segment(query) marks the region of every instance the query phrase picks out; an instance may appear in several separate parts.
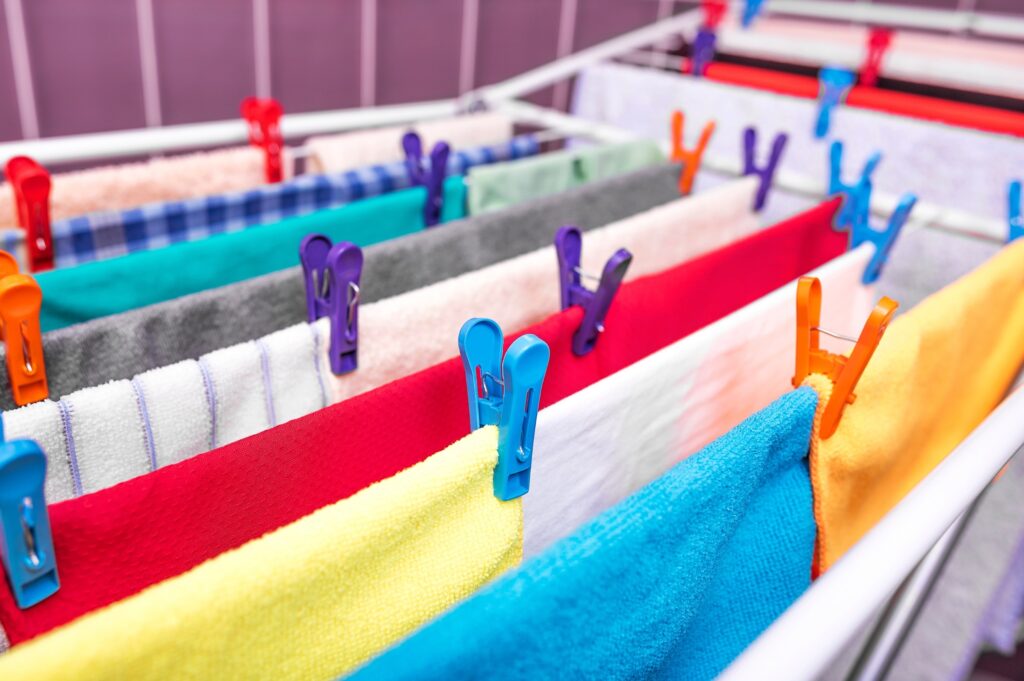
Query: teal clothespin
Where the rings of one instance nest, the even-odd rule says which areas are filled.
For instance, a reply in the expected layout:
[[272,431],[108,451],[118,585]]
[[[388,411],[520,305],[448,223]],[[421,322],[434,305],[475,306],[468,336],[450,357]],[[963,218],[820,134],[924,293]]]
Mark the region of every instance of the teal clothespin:
[[856,76],[853,71],[839,67],[829,66],[822,68],[819,73],[819,82],[818,115],[816,120],[815,137],[822,140],[828,133],[830,128],[832,110],[845,100],[846,95],[856,81]]
[[867,241],[875,245],[875,251],[865,270],[862,280],[864,284],[870,284],[878,279],[893,247],[917,200],[916,194],[906,193],[901,199],[896,208],[890,216],[887,227],[883,230],[874,229],[870,223],[870,208],[866,204],[857,210],[850,230],[850,251]]
[[503,334],[497,323],[486,318],[473,318],[464,323],[460,331],[458,342],[466,379],[471,431],[487,425],[497,425],[499,430],[498,461],[494,471],[494,495],[501,500],[506,501],[525,495],[529,490],[534,438],[541,391],[550,356],[550,349],[546,343],[532,334],[524,335],[512,343],[502,360]]
[[828,192],[830,196],[843,195],[844,199],[835,219],[834,226],[836,230],[842,231],[850,228],[853,223],[856,211],[869,211],[872,188],[872,176],[882,157],[880,152],[873,153],[866,162],[859,178],[855,183],[847,184],[842,181],[842,167],[843,145],[841,141],[835,140],[830,147],[830,171]]
[[764,0],[746,0],[741,20],[742,26],[745,29],[750,27],[755,19],[759,16],[763,8],[763,4]]
[[1013,241],[1018,238],[1024,236],[1024,210],[1022,210],[1022,184],[1020,180],[1016,180],[1009,183],[1008,200],[1008,216],[1009,224],[1008,243]]

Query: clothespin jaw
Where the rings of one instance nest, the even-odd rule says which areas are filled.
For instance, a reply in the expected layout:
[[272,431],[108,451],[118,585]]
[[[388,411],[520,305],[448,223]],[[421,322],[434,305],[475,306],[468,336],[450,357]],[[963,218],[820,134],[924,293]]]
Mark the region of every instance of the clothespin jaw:
[[889,29],[875,27],[871,30],[868,38],[867,51],[864,62],[860,70],[859,83],[866,86],[873,87],[877,85],[882,61],[886,52],[891,44],[893,32]]
[[359,284],[363,263],[362,249],[349,241],[331,245],[330,239],[322,235],[310,235],[304,238],[300,246],[300,259],[302,263],[306,288],[307,318],[311,323],[324,316],[330,317],[330,343],[328,351],[332,373],[340,375],[352,372],[358,368],[358,318]]
[[402,137],[402,146],[405,153],[405,160],[411,186],[423,186],[428,191],[424,209],[424,225],[430,227],[440,223],[443,206],[443,193],[450,151],[449,145],[444,142],[437,142],[430,153],[429,167],[424,166],[422,142],[417,132],[409,131]]
[[242,100],[241,113],[249,128],[249,139],[250,145],[263,149],[265,156],[265,176],[268,183],[280,182],[283,178],[283,152],[284,142],[280,127],[280,121],[283,111],[281,104],[273,98],[262,99],[254,97],[249,97]]
[[896,302],[886,296],[881,299],[869,316],[849,357],[820,349],[821,281],[813,277],[800,277],[797,290],[796,366],[792,383],[794,387],[799,387],[809,374],[823,374],[833,381],[834,385],[830,399],[823,412],[819,432],[822,439],[827,439],[834,434],[846,405],[855,402],[854,390],[879,343],[898,306]]
[[520,497],[529,491],[534,438],[541,391],[550,356],[548,345],[533,334],[522,336],[512,343],[502,360],[503,337],[500,327],[491,319],[475,318],[465,322],[459,334],[459,348],[465,372],[472,430],[491,424],[499,426],[498,459],[493,478],[495,496],[504,501]]
[[1008,211],[1009,227],[1008,242],[1011,242],[1018,238],[1024,236],[1024,209],[1022,209],[1022,183],[1018,180],[1010,182],[1008,194]]
[[856,81],[856,76],[852,71],[838,67],[825,67],[820,70],[819,77],[819,86],[818,115],[816,121],[815,136],[820,139],[826,136],[830,128],[832,110],[839,104],[844,101],[849,90]]
[[672,113],[670,129],[672,147],[671,160],[683,164],[679,182],[679,190],[681,195],[687,195],[691,193],[695,176],[701,164],[703,154],[716,127],[715,121],[709,121],[705,126],[695,147],[689,150],[684,148],[684,127],[685,119],[682,111],[677,110]]
[[50,218],[49,202],[52,182],[49,172],[37,162],[26,156],[17,156],[8,161],[5,168],[5,173],[15,194],[19,224],[25,230],[30,271],[36,272],[54,269],[54,254]]
[[695,76],[704,76],[708,68],[714,57],[717,37],[715,31],[703,27],[698,29],[696,34],[694,40],[690,62],[690,73]]
[[754,201],[754,210],[759,211],[763,209],[780,159],[788,140],[788,135],[784,133],[778,133],[773,141],[769,156],[764,166],[758,167],[755,160],[757,133],[756,129],[748,126],[744,131],[744,176],[754,174],[760,178],[760,183]]
[[884,230],[875,230],[870,223],[870,205],[862,205],[855,210],[850,232],[850,250],[866,242],[870,242],[875,245],[875,251],[865,270],[862,280],[864,284],[871,284],[878,279],[895,243],[917,200],[916,194],[906,193],[889,218],[887,226]]
[[[20,406],[40,401],[48,397],[48,387],[39,319],[42,299],[42,292],[36,281],[28,275],[12,273],[0,279],[0,331],[6,346],[6,362],[14,402]],[[9,262],[4,268],[9,268]]]
[[0,525],[2,525],[0,553],[7,578],[18,607],[24,609],[37,604],[54,594],[60,587],[44,489],[46,458],[38,444],[30,440],[16,440],[0,443]]
[[606,262],[596,289],[592,291],[583,286],[581,281],[583,274],[580,268],[582,249],[582,236],[580,230],[573,226],[564,226],[557,231],[555,238],[562,310],[577,304],[585,309],[583,319],[573,338],[573,352],[581,357],[593,349],[600,334],[604,330],[603,323],[613,299],[623,280],[633,256],[627,249],[619,249]]
[[836,139],[830,146],[829,196],[834,196],[842,193],[844,199],[834,221],[834,228],[839,231],[850,228],[858,211],[869,211],[871,194],[873,186],[871,177],[882,159],[881,153],[877,151],[868,158],[856,183],[847,184],[842,181],[842,169],[843,143]]
[[763,8],[763,0],[746,0],[742,16],[741,23],[743,28],[749,28],[753,22],[760,14]]

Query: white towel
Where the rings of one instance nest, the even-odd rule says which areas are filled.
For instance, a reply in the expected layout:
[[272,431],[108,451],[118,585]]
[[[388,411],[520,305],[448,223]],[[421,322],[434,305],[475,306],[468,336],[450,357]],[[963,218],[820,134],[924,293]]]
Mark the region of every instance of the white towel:
[[272,425],[268,397],[269,369],[265,370],[264,355],[255,341],[209,353],[200,359],[200,366],[212,387],[212,407],[214,414],[214,439],[216,446],[222,446],[266,429]]
[[329,321],[325,318],[314,324],[299,324],[269,335],[257,341],[266,360],[271,413],[271,425],[277,425],[305,415],[328,405],[325,381],[330,366],[325,366],[327,361],[326,344],[321,339],[329,339]]
[[73,497],[82,493],[77,470],[77,464],[67,446],[62,409],[57,402],[47,400],[3,413],[4,436],[6,440],[25,439],[34,439],[47,456],[47,467],[44,493],[49,503]]
[[511,138],[513,133],[513,122],[506,116],[499,113],[479,113],[432,121],[420,122],[413,125],[391,127],[310,138],[306,143],[310,155],[307,162],[311,172],[341,172],[364,166],[387,163],[405,159],[401,142],[403,135],[410,130],[418,131],[424,146],[424,153],[428,153],[436,142],[445,141],[454,149],[498,144]]
[[135,377],[133,382],[144,403],[148,422],[147,438],[151,444],[157,467],[169,465],[213,448],[212,414],[203,375],[198,362],[189,360],[146,372]]
[[[792,388],[795,354],[795,308],[796,286],[793,282],[681,340],[539,412],[534,448],[535,456],[530,493],[524,497],[524,560],[532,557],[664,473],[682,459],[695,452]],[[860,281],[873,250],[867,245],[833,260],[813,273],[823,281],[823,327],[856,335],[873,308],[875,294]],[[847,349],[832,345],[831,350]]]

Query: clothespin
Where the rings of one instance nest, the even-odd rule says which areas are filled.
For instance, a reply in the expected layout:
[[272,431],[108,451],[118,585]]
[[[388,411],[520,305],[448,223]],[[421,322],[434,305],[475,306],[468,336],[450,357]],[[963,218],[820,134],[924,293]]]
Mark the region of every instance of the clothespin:
[[46,469],[46,457],[37,443],[29,439],[0,442],[0,522],[2,526],[0,552],[5,572],[18,607],[24,609],[37,604],[54,594],[60,587],[44,489]]
[[702,76],[706,74],[707,69],[715,54],[716,36],[715,31],[704,28],[699,28],[695,36],[690,63],[690,73],[696,76]]
[[1008,242],[1011,242],[1018,238],[1024,236],[1024,211],[1022,211],[1022,183],[1018,180],[1010,182],[1008,194],[1008,213],[1009,225]]
[[760,178],[760,184],[755,196],[754,211],[762,210],[766,202],[768,192],[771,187],[777,166],[788,139],[788,135],[784,133],[777,134],[773,142],[769,157],[764,166],[757,167],[754,157],[756,148],[757,132],[754,127],[747,127],[744,132],[744,176],[754,174]]
[[819,87],[818,114],[816,122],[815,136],[820,139],[827,135],[830,127],[831,113],[834,107],[844,101],[849,90],[856,81],[856,76],[852,71],[838,67],[825,67],[820,70],[819,77]]
[[330,317],[330,335],[329,356],[332,373],[340,375],[352,372],[358,367],[358,320],[359,284],[363,263],[362,249],[350,242],[333,243],[325,235],[313,234],[305,236],[300,245],[300,258],[304,273],[307,308],[307,320],[311,323],[324,316]]
[[424,224],[429,227],[440,223],[443,205],[443,192],[450,148],[446,142],[437,142],[431,151],[429,167],[425,167],[424,162],[421,137],[415,132],[408,132],[403,136],[402,144],[406,157],[406,164],[412,186],[424,186],[428,192],[424,210]]
[[850,184],[843,183],[841,175],[842,170],[843,142],[836,140],[830,145],[830,171],[828,192],[830,196],[843,195],[844,199],[835,219],[834,226],[836,230],[844,230],[850,228],[853,222],[856,211],[869,211],[871,194],[873,188],[871,177],[880,162],[882,157],[881,152],[876,151],[868,158],[856,183]]
[[[797,300],[796,369],[792,383],[794,387],[799,387],[808,375],[814,373],[826,375],[834,384],[830,399],[823,412],[820,427],[820,436],[825,440],[834,434],[846,405],[853,403],[855,397],[854,390],[895,312],[899,304],[887,297],[882,298],[869,316],[849,357],[828,352],[820,348],[820,334],[836,335],[824,331],[820,328],[821,306],[821,281],[814,277],[801,277],[798,283]],[[851,338],[839,337],[852,342]]]
[[529,491],[535,429],[542,386],[550,356],[549,346],[533,334],[524,335],[512,343],[502,359],[503,335],[498,323],[486,318],[473,318],[464,323],[460,331],[458,343],[465,373],[469,406],[471,431],[489,425],[498,425],[498,461],[493,474],[494,494],[498,499],[506,501],[520,497]]
[[[555,235],[555,244],[558,266],[562,311],[575,304],[584,308],[584,317],[573,337],[573,352],[580,357],[591,351],[604,328],[603,323],[608,310],[632,260],[632,255],[627,249],[619,249],[607,260],[599,279],[581,271],[582,237],[580,230],[573,226],[562,226]],[[584,277],[598,280],[597,290],[592,291],[583,286],[580,279]]]
[[878,279],[893,247],[918,198],[913,193],[907,193],[901,199],[896,208],[890,216],[887,227],[883,230],[874,229],[870,223],[870,205],[859,206],[855,211],[850,231],[850,246],[851,250],[866,242],[875,244],[875,251],[865,270],[862,280],[864,284],[870,284]]
[[746,0],[741,21],[743,28],[749,28],[753,22],[760,14],[763,8],[763,0]]
[[11,255],[0,250],[0,337],[6,345],[6,363],[14,403],[20,406],[40,401],[48,397],[48,387],[41,336],[40,315],[42,292],[37,282],[30,276],[18,273],[17,263]]
[[26,156],[17,156],[8,161],[5,168],[5,173],[14,192],[20,226],[25,229],[30,272],[36,272],[54,269],[54,253],[50,220],[49,202],[51,187],[51,178],[49,172],[37,162]]
[[250,145],[263,149],[265,156],[265,176],[268,183],[280,182],[283,178],[283,162],[282,155],[284,142],[280,127],[280,121],[283,111],[281,104],[273,98],[262,99],[254,97],[248,97],[242,101],[241,113],[248,125]]
[[726,0],[701,0],[701,8],[703,12],[703,19],[704,17],[703,27],[713,31],[718,27],[723,19],[727,9],[727,5]]
[[866,86],[873,87],[877,85],[882,61],[886,52],[891,44],[893,32],[889,29],[875,27],[871,30],[869,34],[865,60],[860,70],[859,83]]
[[695,147],[689,150],[684,148],[684,115],[681,111],[677,110],[672,113],[671,124],[671,161],[684,164],[682,170],[679,181],[679,188],[680,194],[685,195],[691,193],[696,173],[700,166],[703,154],[715,129],[716,123],[711,120],[706,124]]

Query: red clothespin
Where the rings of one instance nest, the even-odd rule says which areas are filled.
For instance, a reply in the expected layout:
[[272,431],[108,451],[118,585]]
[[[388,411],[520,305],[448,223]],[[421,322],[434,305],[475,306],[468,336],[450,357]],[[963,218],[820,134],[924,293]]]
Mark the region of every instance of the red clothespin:
[[6,345],[6,363],[14,401],[19,407],[48,398],[48,389],[41,337],[40,316],[42,293],[38,283],[30,276],[18,273],[17,261],[9,254],[0,250],[0,337]]
[[873,28],[869,34],[866,58],[860,70],[859,84],[871,87],[876,87],[883,58],[891,43],[893,34],[891,30],[883,28]]
[[703,28],[714,30],[721,22],[727,9],[727,5],[726,0],[702,0],[701,5],[704,15],[704,21]]
[[6,164],[5,173],[14,192],[18,211],[19,225],[26,230],[26,237],[30,271],[35,272],[54,269],[54,255],[50,222],[49,201],[52,182],[49,172],[34,160],[26,156],[19,156],[10,159]]
[[263,149],[265,156],[265,174],[267,183],[281,182],[283,178],[283,166],[282,153],[284,143],[280,128],[280,120],[284,110],[279,102],[272,98],[263,99],[249,97],[243,100],[241,107],[242,116],[248,124],[250,145]]
[[827,439],[834,434],[845,406],[855,401],[854,389],[876,349],[898,306],[896,302],[884,296],[876,305],[865,324],[850,356],[839,355],[820,349],[821,283],[816,277],[801,277],[798,283],[797,307],[796,369],[793,381],[794,387],[798,387],[809,374],[816,373],[826,375],[834,384],[831,397],[822,415],[820,433],[821,439]]
[[684,123],[684,115],[681,111],[677,110],[672,113],[671,124],[671,161],[684,163],[679,182],[679,188],[680,194],[685,195],[690,194],[696,173],[700,166],[703,154],[715,129],[716,121],[709,121],[705,126],[695,147],[689,150],[685,149],[683,145]]

